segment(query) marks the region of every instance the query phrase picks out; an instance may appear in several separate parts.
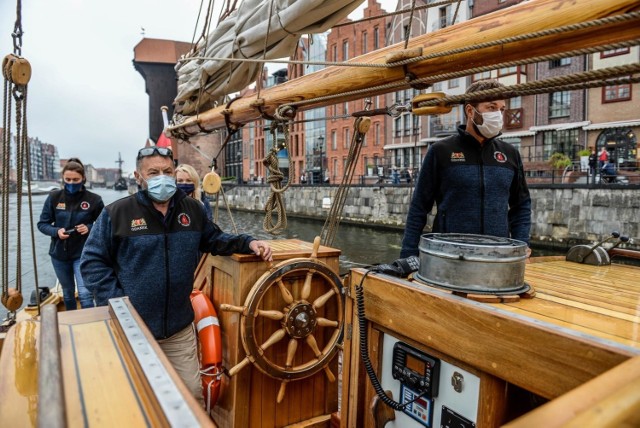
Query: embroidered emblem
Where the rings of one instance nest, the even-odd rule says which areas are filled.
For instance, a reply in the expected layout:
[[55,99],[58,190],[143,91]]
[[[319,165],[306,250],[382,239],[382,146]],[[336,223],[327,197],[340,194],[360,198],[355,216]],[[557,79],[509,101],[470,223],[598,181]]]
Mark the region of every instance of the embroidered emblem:
[[148,228],[146,222],[144,218],[139,218],[141,219],[135,219],[131,220],[131,231],[134,231],[145,230]]
[[494,152],[494,159],[499,162],[502,163],[506,162],[507,160],[507,156],[503,153],[499,151],[495,151],[497,152]]
[[466,160],[463,152],[452,152],[451,155],[451,162],[465,162]]
[[90,208],[90,204],[88,202],[84,201],[82,201],[80,205],[80,208],[84,210],[88,210]]
[[56,207],[57,210],[64,210],[66,209],[66,205],[65,202],[59,202]]
[[186,227],[190,225],[191,223],[190,217],[185,213],[182,213],[178,215],[178,220],[179,224]]

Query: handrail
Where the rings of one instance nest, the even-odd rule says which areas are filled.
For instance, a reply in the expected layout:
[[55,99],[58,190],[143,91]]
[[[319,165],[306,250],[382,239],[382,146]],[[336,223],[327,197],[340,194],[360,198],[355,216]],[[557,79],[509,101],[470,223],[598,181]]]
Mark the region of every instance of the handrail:
[[60,348],[60,338],[58,326],[58,317],[56,305],[48,304],[42,308],[40,328],[40,356],[38,368],[38,400],[40,404],[38,407],[37,426],[43,428],[63,428],[67,426],[64,387],[62,380],[62,370]]

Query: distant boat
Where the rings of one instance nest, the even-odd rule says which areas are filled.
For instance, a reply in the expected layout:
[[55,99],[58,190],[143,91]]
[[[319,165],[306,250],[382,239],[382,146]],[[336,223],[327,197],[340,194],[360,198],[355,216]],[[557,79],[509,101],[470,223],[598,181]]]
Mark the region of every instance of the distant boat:
[[114,187],[113,185],[114,190],[123,191],[128,189],[128,184],[126,179],[122,177],[121,177],[115,182]]
[[[47,194],[54,190],[58,190],[61,188],[59,184],[55,182],[31,182],[30,186],[30,190],[32,195],[38,195]],[[23,194],[27,194],[29,190],[29,186],[28,186],[26,181],[23,181],[22,190]]]

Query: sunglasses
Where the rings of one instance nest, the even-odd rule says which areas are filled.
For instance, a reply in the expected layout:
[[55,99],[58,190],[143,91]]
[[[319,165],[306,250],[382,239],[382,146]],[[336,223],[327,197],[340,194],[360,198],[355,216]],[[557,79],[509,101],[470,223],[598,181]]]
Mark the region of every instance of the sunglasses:
[[145,157],[152,156],[156,153],[161,156],[169,157],[173,160],[173,153],[171,149],[163,147],[158,147],[154,146],[152,147],[146,147],[139,150],[137,157],[138,160]]

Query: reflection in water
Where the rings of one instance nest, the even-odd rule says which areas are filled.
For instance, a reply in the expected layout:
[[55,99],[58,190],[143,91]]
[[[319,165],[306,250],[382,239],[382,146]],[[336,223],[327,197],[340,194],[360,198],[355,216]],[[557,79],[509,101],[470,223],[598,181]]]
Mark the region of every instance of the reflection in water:
[[16,391],[28,400],[28,412],[32,426],[36,425],[37,408],[38,398],[38,365],[36,345],[36,337],[37,331],[35,322],[29,320],[16,325],[14,348],[13,356],[15,364],[15,383]]

